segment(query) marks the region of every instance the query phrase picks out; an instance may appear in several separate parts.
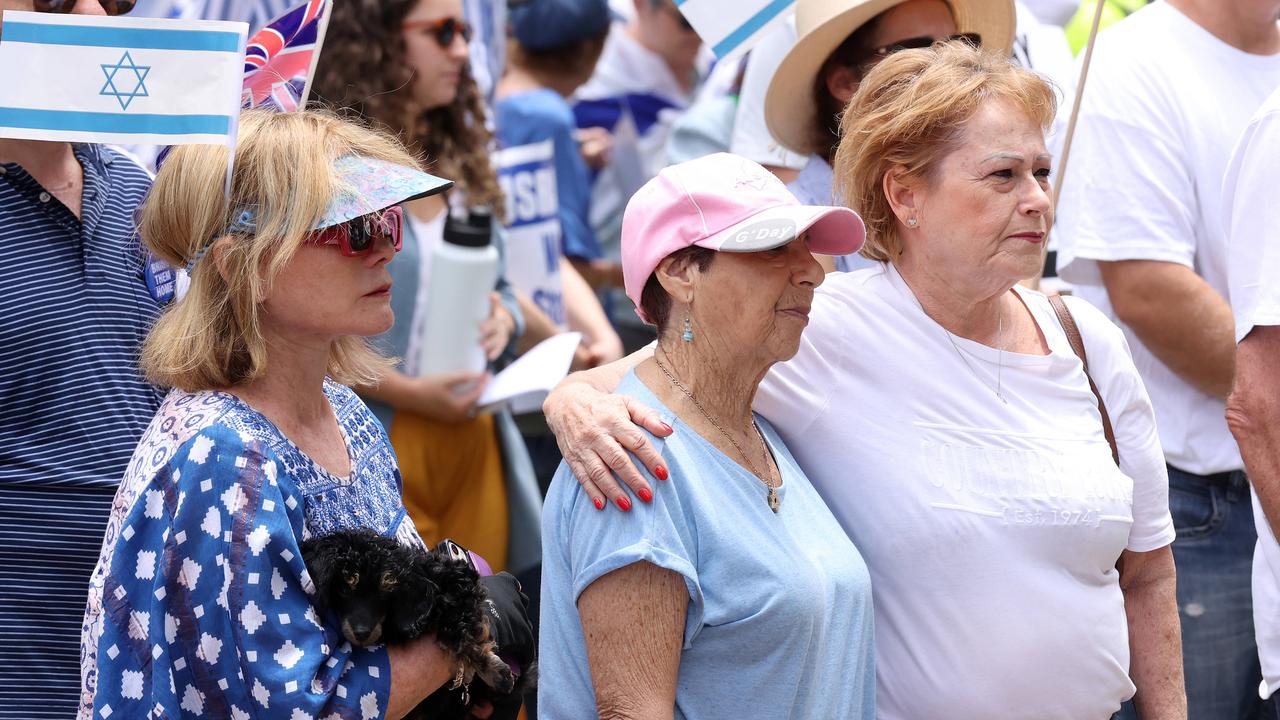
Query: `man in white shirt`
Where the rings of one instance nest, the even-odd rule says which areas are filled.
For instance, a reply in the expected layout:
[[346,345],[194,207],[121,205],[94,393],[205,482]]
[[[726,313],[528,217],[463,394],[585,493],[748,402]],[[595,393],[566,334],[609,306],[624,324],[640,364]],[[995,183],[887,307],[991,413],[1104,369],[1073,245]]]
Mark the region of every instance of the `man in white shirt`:
[[702,41],[671,0],[634,0],[634,16],[628,21],[614,23],[591,79],[576,91],[574,111],[579,128],[604,128],[613,134],[608,161],[593,178],[590,221],[603,249],[604,258],[574,258],[574,265],[592,286],[599,290],[619,289],[607,294],[611,317],[628,351],[648,343],[654,335],[639,320],[621,290],[622,276],[618,261],[622,211],[633,193],[665,165],[665,148],[671,127],[691,103],[701,79]]
[[1254,622],[1263,678],[1259,693],[1266,698],[1280,689],[1280,546],[1275,538],[1280,531],[1280,203],[1276,203],[1273,170],[1280,153],[1280,91],[1276,91],[1256,115],[1238,145],[1223,186],[1224,228],[1229,240],[1229,283],[1238,344],[1235,385],[1228,402],[1228,423],[1240,447],[1254,492],[1254,509],[1258,540],[1253,563]]
[[1253,718],[1263,711],[1256,691],[1260,675],[1253,639],[1253,612],[1250,594],[1251,556],[1256,537],[1241,456],[1224,420],[1224,401],[1231,387],[1235,350],[1227,283],[1226,237],[1221,228],[1221,186],[1231,150],[1249,118],[1280,83],[1280,0],[1158,0],[1099,35],[1058,212],[1059,274],[1080,294],[1124,324],[1137,366],[1151,395],[1170,478],[1170,505],[1178,536],[1174,544],[1189,714],[1193,718]]

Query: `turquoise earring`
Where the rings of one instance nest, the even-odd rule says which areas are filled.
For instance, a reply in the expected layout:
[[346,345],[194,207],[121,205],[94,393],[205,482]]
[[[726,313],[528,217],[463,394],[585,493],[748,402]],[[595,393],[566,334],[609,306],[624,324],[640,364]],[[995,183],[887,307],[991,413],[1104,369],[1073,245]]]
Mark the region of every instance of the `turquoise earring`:
[[682,336],[682,340],[687,343],[692,343],[694,339],[694,335],[689,318],[686,315]]

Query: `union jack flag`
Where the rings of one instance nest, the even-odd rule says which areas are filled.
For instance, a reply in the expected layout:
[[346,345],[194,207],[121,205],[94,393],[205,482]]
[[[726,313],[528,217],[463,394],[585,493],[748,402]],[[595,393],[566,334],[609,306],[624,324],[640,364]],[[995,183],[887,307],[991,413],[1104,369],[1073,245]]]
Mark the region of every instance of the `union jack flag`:
[[243,88],[243,108],[263,107],[284,112],[295,111],[304,105],[329,18],[327,0],[309,0],[304,4],[293,7],[254,34],[247,42],[245,60],[245,74]]

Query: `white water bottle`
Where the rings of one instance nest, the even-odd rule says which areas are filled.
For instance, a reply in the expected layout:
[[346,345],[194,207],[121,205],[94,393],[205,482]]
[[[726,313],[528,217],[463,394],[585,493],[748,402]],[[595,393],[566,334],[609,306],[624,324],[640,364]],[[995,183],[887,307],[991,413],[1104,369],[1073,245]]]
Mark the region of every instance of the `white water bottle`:
[[492,217],[488,210],[476,208],[464,218],[449,216],[445,222],[442,242],[434,248],[430,271],[424,330],[417,368],[420,376],[462,371],[483,371],[488,362],[480,343],[480,324],[490,315],[492,294],[498,275],[499,255],[491,243]]

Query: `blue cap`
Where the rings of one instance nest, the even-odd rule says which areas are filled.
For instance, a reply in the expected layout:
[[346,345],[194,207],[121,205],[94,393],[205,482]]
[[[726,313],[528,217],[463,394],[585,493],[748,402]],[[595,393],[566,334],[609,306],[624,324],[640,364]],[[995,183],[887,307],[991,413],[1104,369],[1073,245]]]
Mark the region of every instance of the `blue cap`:
[[556,50],[595,36],[607,28],[612,20],[607,0],[521,0],[509,2],[509,20],[514,36],[523,47],[535,51]]

